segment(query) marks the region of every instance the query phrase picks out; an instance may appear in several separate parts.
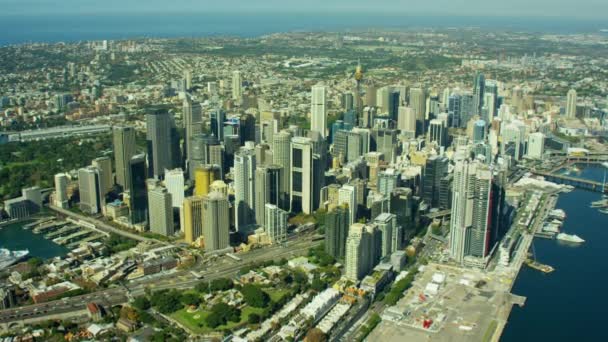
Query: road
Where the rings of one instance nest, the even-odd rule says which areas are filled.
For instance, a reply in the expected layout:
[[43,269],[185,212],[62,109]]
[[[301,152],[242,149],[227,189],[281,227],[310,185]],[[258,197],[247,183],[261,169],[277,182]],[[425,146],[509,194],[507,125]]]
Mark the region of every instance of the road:
[[[88,302],[97,302],[111,306],[127,302],[131,298],[143,295],[148,287],[152,291],[167,289],[185,289],[192,288],[202,280],[196,278],[188,271],[182,270],[166,273],[162,273],[157,276],[132,281],[123,286],[113,287],[82,296],[74,297],[0,311],[0,323],[8,323],[34,319],[39,319],[65,313],[83,310]],[[237,261],[224,256],[210,266],[196,266],[192,269],[202,272],[203,282],[224,277],[232,277],[243,267],[258,262],[288,258],[307,254],[309,248],[319,245],[322,241],[312,241],[312,237],[307,237],[303,239],[289,241],[285,246],[277,245],[251,251],[238,255],[243,261]]]
[[81,220],[94,224],[96,228],[100,230],[108,233],[112,233],[126,237],[137,241],[144,242],[148,242],[166,244],[168,243],[154,239],[148,238],[120,229],[114,227],[100,220],[87,216],[83,215],[67,210],[51,205],[49,205],[49,208],[63,215],[76,219]]

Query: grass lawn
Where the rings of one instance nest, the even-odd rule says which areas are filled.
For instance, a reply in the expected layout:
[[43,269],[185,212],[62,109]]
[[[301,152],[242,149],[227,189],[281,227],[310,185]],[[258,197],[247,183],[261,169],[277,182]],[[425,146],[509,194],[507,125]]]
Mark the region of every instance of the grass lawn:
[[270,297],[273,302],[276,302],[280,301],[283,296],[287,295],[290,291],[287,289],[263,289]]
[[249,315],[253,313],[262,314],[263,310],[264,309],[247,306],[241,310],[241,320],[238,322],[229,322],[225,325],[219,326],[213,329],[205,325],[205,320],[209,313],[207,310],[199,310],[189,314],[186,309],[182,309],[172,314],[171,317],[178,321],[186,327],[192,332],[196,334],[202,334],[225,329],[233,329],[239,325],[247,323]]

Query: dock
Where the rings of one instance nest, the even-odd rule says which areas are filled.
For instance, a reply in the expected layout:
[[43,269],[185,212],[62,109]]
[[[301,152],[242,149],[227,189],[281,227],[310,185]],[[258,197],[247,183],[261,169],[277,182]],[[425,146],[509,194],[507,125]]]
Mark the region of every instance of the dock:
[[540,263],[529,258],[527,258],[525,264],[529,267],[547,274],[552,272],[555,270],[552,266]]

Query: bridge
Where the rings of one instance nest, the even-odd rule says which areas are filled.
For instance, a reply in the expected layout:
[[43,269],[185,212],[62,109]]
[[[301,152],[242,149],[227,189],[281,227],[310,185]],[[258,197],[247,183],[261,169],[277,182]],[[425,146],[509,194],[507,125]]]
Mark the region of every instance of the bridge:
[[579,188],[592,191],[604,193],[608,193],[608,189],[600,182],[564,175],[555,174],[547,172],[533,171],[533,174],[544,177],[548,181],[556,183],[570,185]]

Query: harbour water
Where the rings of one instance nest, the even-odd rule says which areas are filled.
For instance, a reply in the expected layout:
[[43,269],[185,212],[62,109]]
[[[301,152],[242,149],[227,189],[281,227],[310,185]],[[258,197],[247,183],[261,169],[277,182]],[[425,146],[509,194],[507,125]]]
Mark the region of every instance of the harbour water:
[[10,250],[21,250],[28,249],[30,252],[29,257],[38,257],[44,259],[49,259],[58,256],[66,255],[69,250],[64,247],[56,244],[51,241],[45,239],[42,235],[35,234],[30,230],[23,229],[22,226],[29,222],[19,222],[0,227],[0,248],[6,248]]
[[[524,307],[514,307],[502,337],[501,341],[595,341],[606,340],[605,313],[608,306],[608,295],[606,295],[606,283],[608,272],[608,215],[600,213],[597,209],[590,208],[590,203],[601,198],[601,193],[575,189],[569,193],[561,193],[556,207],[565,210],[567,215],[563,228],[566,233],[576,234],[587,241],[583,244],[576,245],[545,239],[535,239],[534,245],[538,261],[551,265],[557,269],[548,275],[526,267],[521,270],[513,289],[513,293],[528,297]],[[604,169],[597,167],[588,167],[580,166],[581,172],[573,176],[602,181]]]

